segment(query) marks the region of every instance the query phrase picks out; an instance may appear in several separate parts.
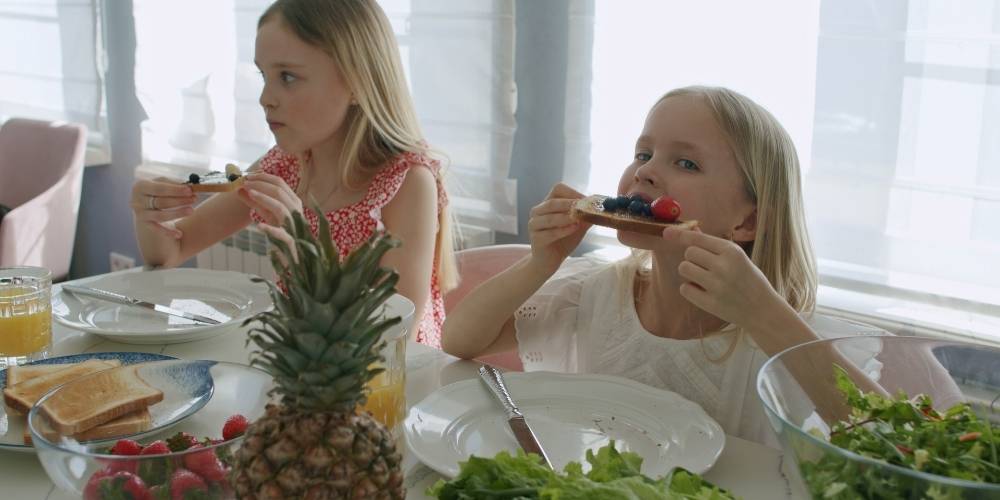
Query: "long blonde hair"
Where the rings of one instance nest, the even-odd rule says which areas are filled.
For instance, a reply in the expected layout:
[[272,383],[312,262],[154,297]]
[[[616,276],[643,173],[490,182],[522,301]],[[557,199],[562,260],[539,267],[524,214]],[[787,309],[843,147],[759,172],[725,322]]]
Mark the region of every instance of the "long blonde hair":
[[[718,87],[693,86],[672,90],[658,100],[657,104],[667,98],[678,96],[693,96],[701,98],[709,107],[727,139],[744,176],[744,186],[757,211],[755,241],[742,245],[752,261],[762,272],[776,291],[798,312],[810,312],[814,309],[818,284],[816,266],[806,226],[800,176],[800,165],[793,142],[783,127],[768,111],[745,96],[729,89]],[[622,261],[619,266],[622,273],[638,273],[645,269],[649,260],[649,252],[633,252],[632,256]]]
[[[345,121],[346,133],[339,164],[343,166],[340,184],[353,188],[367,182],[394,157],[407,152],[430,155],[431,151],[424,141],[406,83],[395,36],[386,15],[374,0],[339,0],[333,1],[277,0],[263,13],[258,22],[258,28],[276,15],[302,40],[321,49],[331,57],[341,72],[357,103],[349,107]],[[439,213],[435,255],[441,292],[446,292],[458,284],[458,271],[455,259],[450,210],[445,206]],[[438,182],[439,189],[443,189],[443,183]]]

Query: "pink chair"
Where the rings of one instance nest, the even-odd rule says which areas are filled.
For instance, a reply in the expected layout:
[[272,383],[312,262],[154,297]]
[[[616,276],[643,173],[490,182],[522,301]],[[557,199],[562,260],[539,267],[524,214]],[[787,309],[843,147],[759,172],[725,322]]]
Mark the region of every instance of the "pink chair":
[[[510,244],[474,248],[458,251],[456,255],[461,278],[459,286],[448,293],[444,298],[446,313],[459,302],[473,289],[484,281],[497,274],[530,253],[530,245]],[[479,357],[478,361],[514,371],[523,371],[523,366],[516,350]]]
[[48,122],[16,118],[6,121],[0,128],[0,204],[12,209],[0,221],[0,267],[26,265],[47,267],[55,280],[68,276],[72,254],[80,202],[87,131],[85,126],[62,122]]

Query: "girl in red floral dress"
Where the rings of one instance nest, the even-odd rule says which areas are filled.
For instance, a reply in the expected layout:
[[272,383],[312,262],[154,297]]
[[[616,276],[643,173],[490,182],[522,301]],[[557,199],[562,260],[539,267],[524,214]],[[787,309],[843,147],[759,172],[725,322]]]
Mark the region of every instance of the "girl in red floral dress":
[[[376,231],[385,230],[404,244],[386,254],[382,263],[399,271],[398,291],[414,302],[416,340],[438,348],[444,315],[442,295],[457,282],[447,201],[438,161],[432,159],[418,127],[404,77],[394,36],[385,14],[374,0],[319,2],[277,0],[259,19],[254,59],[265,81],[260,100],[277,145],[253,164],[241,189],[216,195],[194,208],[195,197],[188,186],[164,180],[138,181],[133,188],[132,205],[140,249],[147,265],[175,266],[253,222],[271,236],[292,243],[280,224],[295,211],[304,213],[315,235],[319,215],[330,220],[333,239],[344,257]],[[311,209],[318,204],[321,215]]]

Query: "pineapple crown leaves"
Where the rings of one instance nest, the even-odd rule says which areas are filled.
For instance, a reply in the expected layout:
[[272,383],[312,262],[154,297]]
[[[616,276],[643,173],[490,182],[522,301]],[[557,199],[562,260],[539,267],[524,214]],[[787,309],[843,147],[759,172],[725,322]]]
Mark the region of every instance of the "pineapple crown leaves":
[[382,256],[391,249],[399,246],[399,242],[383,233],[377,233],[356,249],[341,263],[338,249],[332,240],[328,220],[319,216],[318,237],[313,236],[302,214],[296,212],[282,225],[296,244],[292,246],[268,236],[274,250],[271,260],[286,292],[273,283],[258,278],[254,281],[267,283],[275,308],[256,315],[243,323],[260,322],[250,331],[247,343],[253,342],[258,349],[253,352],[251,363],[274,376],[276,394],[281,396],[283,404],[306,411],[350,411],[367,400],[364,385],[383,370],[373,365],[385,361],[380,353],[383,346],[382,334],[402,321],[399,317],[385,318],[385,301],[396,292],[397,272],[380,266]]

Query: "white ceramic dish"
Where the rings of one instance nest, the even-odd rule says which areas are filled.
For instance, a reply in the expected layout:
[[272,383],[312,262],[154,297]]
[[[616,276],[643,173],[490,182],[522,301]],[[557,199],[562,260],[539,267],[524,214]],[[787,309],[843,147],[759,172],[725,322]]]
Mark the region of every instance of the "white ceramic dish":
[[[588,471],[585,459],[587,449],[596,450],[614,438],[618,449],[636,452],[643,457],[642,472],[651,477],[662,476],[677,465],[699,474],[707,471],[716,461],[724,446],[725,436],[720,426],[697,405],[674,393],[654,388],[620,377],[542,372],[505,373],[508,389],[557,470],[561,470],[570,461],[581,462]],[[449,478],[457,475],[460,461],[466,461],[470,455],[490,457],[503,450],[514,452],[518,447],[502,408],[478,378],[451,384],[436,391],[411,408],[405,422],[405,436],[414,455],[432,469]]]
[[271,308],[272,304],[266,284],[252,282],[250,275],[235,272],[185,268],[119,273],[80,281],[76,284],[110,291],[220,320],[219,325],[208,325],[156,312],[140,307],[124,305],[81,296],[60,290],[54,294],[52,311],[55,321],[70,328],[93,333],[117,342],[133,344],[169,344],[203,339],[228,331],[253,315]]
[[[150,353],[128,352],[101,352],[99,353],[89,353],[55,357],[30,363],[32,365],[54,365],[83,362],[90,359],[113,360],[120,361],[123,365],[177,359],[171,356]],[[27,452],[35,451],[33,447],[24,444],[24,430],[26,426],[26,415],[7,415],[6,405],[0,404],[0,449]],[[6,370],[0,370],[0,392],[6,385]]]

